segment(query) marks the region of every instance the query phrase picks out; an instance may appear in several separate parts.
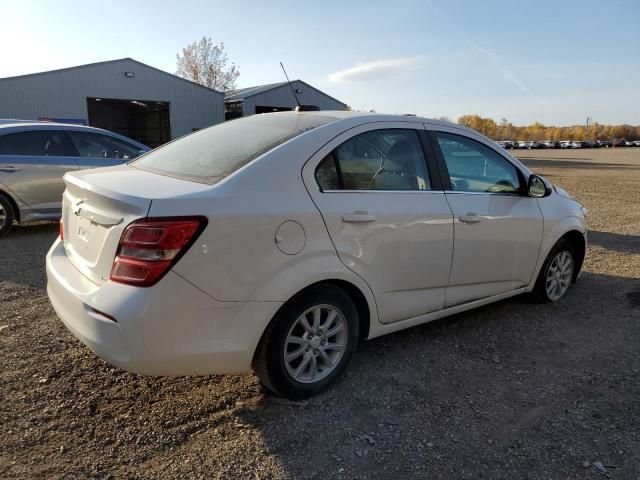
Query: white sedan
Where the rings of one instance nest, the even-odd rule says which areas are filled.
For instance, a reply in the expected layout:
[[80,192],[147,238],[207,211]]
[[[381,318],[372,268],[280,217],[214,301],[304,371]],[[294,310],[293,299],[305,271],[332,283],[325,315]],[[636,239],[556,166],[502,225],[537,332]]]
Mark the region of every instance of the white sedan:
[[344,371],[358,342],[527,292],[540,301],[559,301],[579,276],[586,250],[586,210],[563,190],[536,175],[486,137],[464,127],[424,118],[343,112],[281,112],[243,118],[198,131],[155,150],[126,165],[66,174],[60,235],[47,255],[48,295],[57,314],[72,333],[97,354],[114,365],[133,372],[152,375],[224,374],[254,370],[264,385],[276,393],[293,398],[307,397],[324,389]]

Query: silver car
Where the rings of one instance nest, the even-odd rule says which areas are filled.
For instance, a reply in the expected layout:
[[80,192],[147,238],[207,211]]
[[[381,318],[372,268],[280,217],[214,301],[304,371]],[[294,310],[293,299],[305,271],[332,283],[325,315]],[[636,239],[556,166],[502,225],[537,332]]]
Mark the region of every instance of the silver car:
[[64,185],[62,178],[66,172],[90,168],[111,166],[127,162],[150,149],[146,146],[129,138],[105,130],[83,126],[52,123],[19,121],[14,123],[0,123],[0,238],[12,228],[14,222],[23,223],[40,220],[57,220],[61,214],[61,202]]

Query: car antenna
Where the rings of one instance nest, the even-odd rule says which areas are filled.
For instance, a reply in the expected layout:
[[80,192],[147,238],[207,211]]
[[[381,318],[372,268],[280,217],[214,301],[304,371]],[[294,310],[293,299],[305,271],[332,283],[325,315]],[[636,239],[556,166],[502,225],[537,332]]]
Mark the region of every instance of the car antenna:
[[281,67],[284,73],[288,83],[290,87],[295,99],[298,106],[299,107],[301,106],[299,100],[293,87],[290,81],[284,66],[282,62],[280,62]]
[[294,88],[288,76],[284,66],[282,62],[280,62],[281,67],[283,71],[296,101],[297,105],[295,109],[296,112],[303,111],[318,111],[320,110],[317,106],[313,105],[301,105]]

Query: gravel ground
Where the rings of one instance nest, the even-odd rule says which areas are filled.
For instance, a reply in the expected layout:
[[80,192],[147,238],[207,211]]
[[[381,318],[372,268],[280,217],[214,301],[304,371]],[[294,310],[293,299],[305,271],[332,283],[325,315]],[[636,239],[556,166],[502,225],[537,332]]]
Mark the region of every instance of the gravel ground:
[[588,206],[591,241],[583,277],[562,302],[552,305],[532,305],[520,297],[361,344],[345,377],[327,392],[304,403],[291,403],[263,393],[254,375],[174,378],[139,377],[110,367],[75,340],[58,321],[47,300],[43,257],[57,234],[57,225],[47,224],[16,228],[0,245],[0,478],[337,478],[376,478],[603,479],[640,479],[640,149],[516,152],[529,166],[565,188]]

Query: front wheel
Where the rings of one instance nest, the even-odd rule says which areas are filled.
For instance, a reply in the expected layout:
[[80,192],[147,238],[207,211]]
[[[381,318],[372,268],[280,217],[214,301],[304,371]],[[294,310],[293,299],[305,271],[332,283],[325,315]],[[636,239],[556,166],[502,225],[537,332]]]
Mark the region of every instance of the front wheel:
[[254,357],[253,368],[263,385],[275,393],[293,399],[301,399],[317,394],[329,386],[345,369],[352,355],[359,336],[359,322],[357,309],[348,295],[341,289],[333,285],[319,285],[295,297],[278,312],[264,333]]
[[566,295],[574,276],[575,262],[575,253],[569,242],[565,240],[560,240],[554,247],[549,254],[538,276],[533,292],[534,299],[540,302],[556,302]]
[[15,215],[11,202],[2,194],[0,194],[0,238],[6,235],[13,226]]

